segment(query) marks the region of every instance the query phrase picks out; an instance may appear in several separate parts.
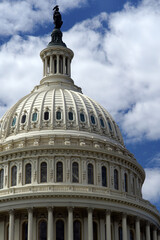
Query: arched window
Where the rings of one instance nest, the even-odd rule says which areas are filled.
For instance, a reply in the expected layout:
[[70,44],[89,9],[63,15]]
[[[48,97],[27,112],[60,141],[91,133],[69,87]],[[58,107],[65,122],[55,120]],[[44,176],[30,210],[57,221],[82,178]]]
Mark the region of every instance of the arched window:
[[134,240],[134,234],[133,230],[130,230],[130,240]]
[[80,120],[81,122],[85,122],[85,115],[82,113],[80,113]]
[[75,220],[73,226],[73,236],[74,234],[73,239],[74,240],[81,240],[81,222],[77,220]]
[[16,123],[16,117],[14,117],[12,121],[12,127],[14,127]]
[[93,174],[93,166],[90,162],[88,165],[88,184],[93,184],[94,180],[93,179],[94,175]]
[[68,58],[66,58],[65,61],[65,72],[67,76],[69,74],[68,69]]
[[90,118],[91,118],[91,122],[94,126],[96,123],[95,118],[92,114]]
[[125,192],[128,192],[128,177],[126,173],[124,175],[124,188]]
[[68,117],[70,121],[73,121],[73,112],[69,111],[71,112],[68,112]]
[[118,176],[118,170],[116,168],[114,171],[114,189],[118,190],[119,189]]
[[57,111],[56,114],[56,118],[57,120],[61,120],[61,111]]
[[96,222],[93,222],[93,240],[98,240],[98,227]]
[[0,189],[3,189],[4,185],[4,169],[1,169],[0,172]]
[[54,58],[54,72],[56,75],[57,71],[57,60],[58,59]]
[[44,114],[44,119],[45,121],[49,120],[49,111],[45,111]]
[[64,240],[64,221],[60,220],[59,219],[56,223],[56,240]]
[[38,225],[38,234],[39,232],[38,236],[39,234],[38,240],[47,240],[47,222],[45,220],[41,220]]
[[15,166],[13,166],[11,170],[11,186],[16,186],[17,184],[17,167]]
[[28,240],[28,222],[23,222],[22,227],[22,240]]
[[40,169],[41,167],[41,171],[40,182],[43,183],[47,182],[47,163],[46,162],[42,162],[41,165]]
[[122,235],[122,227],[120,227],[118,228],[119,240],[123,240]]
[[30,184],[31,182],[31,176],[32,168],[30,163],[28,163],[27,165],[26,163],[25,170],[25,184]]
[[63,163],[61,162],[57,162],[57,167],[56,170],[57,168],[56,174],[57,172],[56,180],[57,178],[57,182],[63,182]]
[[26,115],[24,114],[21,119],[21,122],[22,124],[26,122]]
[[105,121],[101,118],[100,119],[101,128],[102,126],[104,128],[105,127],[104,122]]
[[135,195],[135,181],[134,176],[132,180],[133,184],[133,195]]
[[110,132],[112,132],[112,127],[110,121],[108,119],[108,124]]
[[107,187],[107,170],[105,166],[102,166],[102,186]]
[[72,165],[72,182],[74,183],[78,183],[79,181],[79,166],[77,162],[73,162]]
[[35,122],[37,121],[37,112],[34,112],[32,115],[32,121]]

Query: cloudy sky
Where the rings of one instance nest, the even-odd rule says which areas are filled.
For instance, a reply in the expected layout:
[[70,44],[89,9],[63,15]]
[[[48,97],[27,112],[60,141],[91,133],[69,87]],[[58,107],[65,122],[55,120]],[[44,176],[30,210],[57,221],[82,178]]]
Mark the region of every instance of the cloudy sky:
[[0,82],[1,86],[0,91],[0,117],[12,105],[20,98],[30,92],[34,86],[38,84],[42,77],[42,63],[39,57],[39,52],[47,45],[50,40],[50,34],[53,30],[52,15],[52,9],[54,5],[59,4],[64,23],[62,27],[64,43],[75,52],[75,56],[72,65],[72,77],[77,85],[82,87],[83,93],[94,99],[105,107],[112,115],[120,127],[125,141],[126,146],[135,156],[141,165],[145,168],[146,174],[146,181],[143,188],[143,196],[154,204],[160,209],[160,188],[158,187],[160,180],[160,26],[160,0],[67,0],[0,0]]

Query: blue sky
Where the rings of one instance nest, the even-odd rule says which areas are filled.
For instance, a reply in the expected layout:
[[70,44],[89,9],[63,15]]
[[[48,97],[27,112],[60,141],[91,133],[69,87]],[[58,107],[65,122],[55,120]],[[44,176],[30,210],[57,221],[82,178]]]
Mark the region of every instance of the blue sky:
[[42,77],[42,64],[38,53],[47,45],[50,40],[50,35],[53,29],[52,16],[52,8],[59,3],[64,24],[62,25],[64,43],[75,52],[75,56],[72,65],[72,77],[77,85],[82,87],[83,93],[94,99],[105,107],[112,115],[120,127],[123,135],[126,146],[135,156],[140,164],[145,168],[146,174],[146,180],[143,190],[144,198],[148,199],[160,209],[160,190],[158,186],[160,179],[160,85],[160,11],[160,0],[132,0],[128,1],[122,0],[72,0],[68,1],[64,0],[59,1],[53,0],[1,0],[0,5],[0,74],[1,81],[0,96],[0,117],[4,114],[7,109],[32,90],[34,86],[38,84]]

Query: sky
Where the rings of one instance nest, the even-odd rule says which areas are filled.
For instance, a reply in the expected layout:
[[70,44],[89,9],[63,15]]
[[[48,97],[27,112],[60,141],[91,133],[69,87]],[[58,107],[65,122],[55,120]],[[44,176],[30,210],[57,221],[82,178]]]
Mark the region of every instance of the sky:
[[59,5],[63,20],[63,40],[74,52],[75,56],[72,63],[72,76],[76,85],[81,86],[84,94],[94,99],[107,109],[111,114],[120,127],[126,146],[135,156],[137,160],[143,167],[146,173],[146,180],[143,187],[143,198],[150,200],[160,211],[160,190],[159,186],[160,178],[160,53],[160,0],[68,0],[0,0],[0,82],[1,86],[0,91],[0,117],[14,104],[22,97],[30,92],[36,84],[37,86],[42,78],[42,64],[39,54],[42,49],[45,48],[50,41],[50,35],[53,29],[53,7],[57,4]]

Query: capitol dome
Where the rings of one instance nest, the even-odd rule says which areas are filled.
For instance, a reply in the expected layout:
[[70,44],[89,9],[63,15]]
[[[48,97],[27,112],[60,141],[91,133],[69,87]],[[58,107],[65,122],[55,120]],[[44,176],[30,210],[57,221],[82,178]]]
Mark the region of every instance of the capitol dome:
[[60,30],[61,22],[61,16],[56,6],[53,13],[58,15],[58,21],[55,16],[55,27],[52,33],[52,40],[40,54],[43,64],[43,77],[39,85],[35,86],[32,92],[20,100],[4,115],[0,121],[0,240],[130,240],[160,240],[160,214],[152,204],[142,198],[142,187],[145,177],[144,171],[131,153],[126,148],[119,128],[109,113],[99,104],[83,94],[81,88],[75,85],[71,77],[71,64],[73,53],[62,40],[62,34]]

